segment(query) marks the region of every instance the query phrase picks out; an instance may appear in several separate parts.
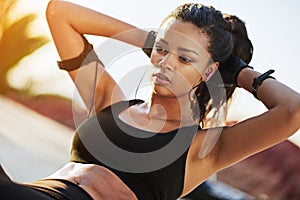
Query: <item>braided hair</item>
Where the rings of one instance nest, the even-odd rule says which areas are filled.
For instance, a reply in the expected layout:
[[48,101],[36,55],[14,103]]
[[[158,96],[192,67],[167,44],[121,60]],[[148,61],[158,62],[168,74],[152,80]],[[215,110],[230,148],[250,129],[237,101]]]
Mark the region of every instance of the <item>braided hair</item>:
[[191,102],[191,108],[194,120],[200,123],[204,126],[204,122],[208,113],[212,110],[214,110],[213,116],[217,113],[222,106],[228,107],[230,100],[235,89],[233,78],[233,73],[235,69],[234,64],[230,62],[228,58],[232,55],[240,57],[247,63],[251,61],[253,50],[252,44],[248,37],[245,23],[241,20],[238,17],[222,13],[211,6],[205,6],[201,4],[190,3],[184,4],[176,8],[163,22],[163,23],[170,18],[174,18],[181,21],[191,23],[201,29],[204,34],[208,37],[209,41],[208,52],[210,53],[211,57],[214,62],[219,62],[220,64],[216,73],[206,82],[200,82],[190,100]]

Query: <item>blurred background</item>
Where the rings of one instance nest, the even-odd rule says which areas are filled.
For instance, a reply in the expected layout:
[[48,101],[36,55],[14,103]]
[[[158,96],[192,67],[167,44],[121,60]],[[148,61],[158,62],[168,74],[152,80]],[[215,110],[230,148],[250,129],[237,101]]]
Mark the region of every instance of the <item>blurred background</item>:
[[[0,92],[6,93],[13,89],[25,92],[31,95],[53,94],[72,99],[74,95],[74,87],[66,72],[58,70],[56,63],[59,59],[48,28],[45,17],[45,11],[48,0],[1,0],[3,15],[1,22],[2,26],[1,62]],[[255,1],[212,1],[204,0],[199,3],[211,5],[225,13],[236,15],[242,19],[246,24],[250,38],[254,46],[253,58],[250,64],[262,72],[272,68],[276,70],[274,77],[300,92],[300,80],[298,76],[300,72],[300,68],[297,64],[298,52],[300,52],[300,42],[298,38],[300,31],[300,19],[298,10],[300,3],[295,0],[291,0],[283,2],[278,0]],[[71,0],[74,2],[97,10],[145,29],[157,28],[163,19],[177,6],[186,0],[174,0],[170,2],[162,2],[157,0],[147,1],[130,0],[121,2],[116,0],[107,1],[101,0],[96,1],[86,0]],[[265,108],[248,94],[236,96],[237,105],[233,103],[239,112],[235,112],[234,116],[230,115],[233,120],[239,120],[250,114],[257,114]],[[148,61],[145,56],[139,56],[137,62],[132,64],[132,59],[118,59],[122,61],[115,63],[116,67],[111,66],[113,76],[117,79],[122,70],[130,61],[132,66],[137,66]],[[97,49],[106,44],[107,39],[93,36],[87,36]],[[8,2],[13,2],[10,7]],[[243,93],[242,90],[236,93]]]
[[[48,0],[1,0],[0,5],[0,116],[1,121],[0,130],[0,162],[8,172],[12,178],[18,181],[30,181],[44,176],[50,173],[67,161],[70,141],[75,128],[72,110],[72,100],[81,107],[81,100],[73,96],[76,94],[74,86],[66,72],[58,70],[56,63],[59,58],[51,38],[45,17],[45,12]],[[212,1],[204,0],[196,2],[211,5],[225,13],[236,15],[245,21],[249,35],[254,47],[254,53],[250,65],[263,72],[271,68],[275,69],[275,77],[300,93],[300,67],[298,60],[300,49],[300,12],[300,2],[296,0],[281,1],[277,0],[253,1],[218,0]],[[300,138],[299,133],[277,146],[219,173],[217,179],[252,195],[273,199],[300,199],[300,149]],[[73,2],[89,7],[145,29],[157,28],[163,19],[178,5],[187,2],[182,0],[163,1],[155,0],[148,1],[142,0],[111,1],[73,0]],[[264,106],[250,95],[241,90],[237,90],[229,114],[229,121],[239,121],[245,118],[265,111]],[[122,79],[118,67],[127,65],[133,59],[123,59],[110,66],[111,72],[116,79]],[[96,47],[105,46],[107,40],[101,37],[87,36],[90,41]],[[141,62],[146,63],[146,57],[140,56],[139,60],[134,65],[139,67]],[[46,152],[48,159],[43,156]]]

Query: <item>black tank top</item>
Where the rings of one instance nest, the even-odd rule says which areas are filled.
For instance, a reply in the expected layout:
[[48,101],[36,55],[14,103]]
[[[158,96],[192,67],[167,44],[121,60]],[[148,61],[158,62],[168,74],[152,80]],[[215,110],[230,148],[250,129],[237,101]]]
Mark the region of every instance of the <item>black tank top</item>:
[[125,123],[118,117],[120,112],[132,105],[142,103],[142,100],[132,100],[119,102],[106,108],[82,123],[74,136],[71,153],[71,161],[76,162],[97,164],[106,167],[116,174],[136,195],[139,200],[174,200],[180,197],[183,190],[186,160],[189,147],[194,136],[198,129],[198,126],[192,126],[184,127],[165,133],[158,133],[158,134],[133,127]]

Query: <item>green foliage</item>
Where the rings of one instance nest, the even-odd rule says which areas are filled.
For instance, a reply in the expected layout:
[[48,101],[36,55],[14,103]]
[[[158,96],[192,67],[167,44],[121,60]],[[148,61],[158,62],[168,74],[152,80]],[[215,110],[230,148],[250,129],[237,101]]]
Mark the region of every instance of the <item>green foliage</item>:
[[32,37],[28,34],[28,30],[31,22],[32,22],[36,19],[36,15],[30,13],[10,23],[9,15],[14,14],[13,6],[17,2],[14,0],[4,0],[0,5],[3,4],[0,12],[1,26],[2,36],[0,44],[0,93],[7,93],[12,89],[9,84],[7,80],[7,75],[10,70],[17,66],[18,63],[25,57],[31,54],[49,41],[49,38],[46,36],[40,36]]

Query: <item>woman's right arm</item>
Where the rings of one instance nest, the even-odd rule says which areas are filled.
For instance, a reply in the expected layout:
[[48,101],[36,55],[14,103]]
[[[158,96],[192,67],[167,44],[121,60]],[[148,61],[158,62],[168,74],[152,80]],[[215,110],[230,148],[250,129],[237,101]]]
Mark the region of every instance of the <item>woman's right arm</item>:
[[[146,39],[148,32],[137,28],[129,24],[101,13],[95,11],[69,2],[54,0],[49,2],[46,13],[48,24],[56,47],[61,60],[66,60],[71,59],[80,55],[84,48],[83,34],[87,34],[107,37],[111,37],[135,46],[142,47]],[[69,74],[74,82],[83,100],[89,109],[94,97],[95,102],[93,102],[95,111],[100,110],[105,107],[124,98],[121,90],[114,80],[112,78],[104,69],[104,67],[101,62],[92,62],[80,68],[85,69],[79,72],[81,77],[78,76],[79,69],[71,70]],[[95,97],[94,96],[94,83],[95,65],[102,67],[97,67],[97,81]]]

